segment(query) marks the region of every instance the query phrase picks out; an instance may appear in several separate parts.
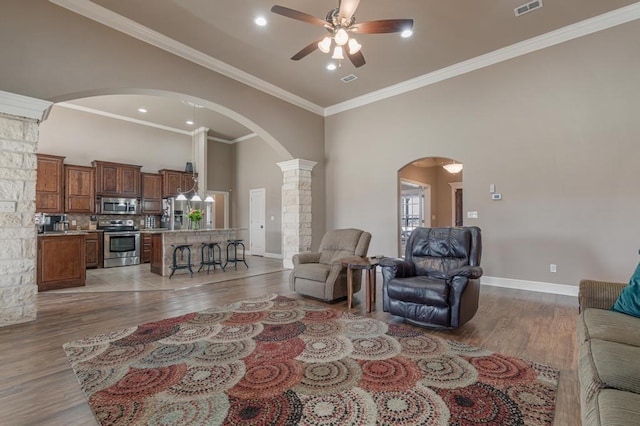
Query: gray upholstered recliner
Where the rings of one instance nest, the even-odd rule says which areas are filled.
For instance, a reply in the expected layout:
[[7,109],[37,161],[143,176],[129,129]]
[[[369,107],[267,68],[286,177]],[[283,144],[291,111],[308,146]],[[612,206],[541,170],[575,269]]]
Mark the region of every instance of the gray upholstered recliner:
[[[300,294],[331,302],[347,297],[346,268],[342,266],[342,261],[349,258],[366,257],[371,237],[370,233],[357,229],[350,228],[330,231],[325,234],[320,245],[318,252],[302,252],[293,256],[292,260],[294,266],[289,278],[290,289]],[[361,270],[355,270],[354,275],[354,292],[359,291],[361,284]]]
[[480,263],[482,249],[480,227],[457,227],[455,228],[417,228],[411,233],[406,246],[405,259],[383,258],[379,263],[382,268],[383,282],[383,310],[404,318],[408,323],[434,328],[456,328],[462,326],[474,316],[478,308],[480,285],[479,279],[482,275]]

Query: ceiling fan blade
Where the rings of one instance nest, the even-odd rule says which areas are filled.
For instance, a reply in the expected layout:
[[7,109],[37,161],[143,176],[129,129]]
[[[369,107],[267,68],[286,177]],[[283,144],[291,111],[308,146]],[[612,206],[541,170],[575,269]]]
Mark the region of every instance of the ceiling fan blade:
[[299,60],[305,57],[311,53],[318,48],[318,44],[324,37],[324,36],[314,41],[302,49],[293,56],[290,58],[293,60]]
[[339,5],[339,17],[344,20],[349,21],[354,14],[359,4],[360,0],[340,0]]
[[355,67],[358,68],[364,65],[365,65],[366,62],[362,53],[359,51],[354,54],[349,54],[348,50],[347,49],[347,55]]
[[277,5],[275,5],[271,8],[271,12],[290,18],[294,19],[315,25],[322,26],[326,26],[330,24],[324,20],[300,11]]
[[408,29],[412,29],[413,25],[413,19],[390,19],[388,20],[380,20],[358,23],[350,27],[351,30],[357,33],[367,34],[390,33],[400,32]]

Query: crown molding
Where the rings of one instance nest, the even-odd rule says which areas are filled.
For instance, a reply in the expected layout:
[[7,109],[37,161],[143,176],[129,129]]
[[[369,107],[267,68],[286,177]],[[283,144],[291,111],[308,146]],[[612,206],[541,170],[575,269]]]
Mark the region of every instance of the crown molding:
[[640,18],[640,2],[597,16],[503,48],[373,92],[324,108],[296,95],[172,39],[87,0],[48,0],[55,4],[185,59],[290,103],[325,117],[356,108],[433,84],[536,51],[603,30],[636,20]]
[[194,132],[180,129],[155,123],[134,118],[112,113],[107,112],[95,109],[66,102],[61,102],[54,104],[57,106],[93,114],[132,123],[145,126],[189,136],[192,136]]
[[42,100],[8,92],[0,91],[0,113],[17,117],[22,117],[38,121],[44,121],[48,116],[50,109],[53,104],[52,102]]
[[453,65],[355,98],[326,108],[324,112],[325,117],[356,108],[433,84],[511,59],[523,55],[603,30],[636,20],[640,17],[640,1],[633,4],[538,36]]
[[324,114],[324,108],[305,99],[212,57],[140,24],[111,11],[88,0],[49,0],[50,2],[116,30],[138,39],[149,44],[223,75],[309,111],[320,115]]
[[[188,131],[159,124],[121,115],[107,112],[95,109],[66,102],[61,102],[54,105],[66,108],[80,111],[132,123],[145,126],[189,136],[193,136],[202,129],[210,130],[208,128],[204,127],[199,128],[192,131]],[[246,140],[258,135],[254,133],[250,133],[231,140],[210,136],[206,139],[227,144],[232,144]]]

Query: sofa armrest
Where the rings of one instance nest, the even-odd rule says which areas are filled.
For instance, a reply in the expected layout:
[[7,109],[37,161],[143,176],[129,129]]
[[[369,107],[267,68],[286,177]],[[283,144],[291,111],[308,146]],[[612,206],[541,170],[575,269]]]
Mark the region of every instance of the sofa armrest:
[[622,290],[627,284],[625,283],[609,282],[590,280],[580,280],[579,289],[579,310],[581,312],[588,308],[595,308],[608,310],[614,305]]
[[292,258],[293,265],[303,264],[308,263],[318,263],[321,256],[321,252],[315,252],[305,251],[307,252],[302,252],[295,254]]
[[379,265],[382,269],[383,277],[387,280],[395,278],[401,278],[415,276],[416,272],[415,269],[415,265],[411,262],[406,261],[402,259],[396,258],[388,258],[386,257],[379,260]]
[[470,279],[477,279],[481,277],[483,273],[482,267],[476,266],[472,266],[466,265],[461,267],[450,270],[446,272],[446,279],[449,280],[454,277],[459,276],[466,277]]

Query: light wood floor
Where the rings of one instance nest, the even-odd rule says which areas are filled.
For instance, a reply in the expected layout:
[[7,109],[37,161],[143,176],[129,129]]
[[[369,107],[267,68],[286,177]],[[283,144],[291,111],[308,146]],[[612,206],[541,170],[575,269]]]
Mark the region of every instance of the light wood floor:
[[[288,290],[288,270],[204,285],[186,290],[63,294],[47,292],[38,294],[38,319],[33,322],[0,328],[0,425],[92,425],[97,424],[61,348],[63,343],[99,333],[204,309],[208,307],[271,293],[301,298]],[[474,319],[459,330],[451,332],[433,332],[447,338],[550,365],[561,370],[555,425],[580,425],[579,399],[576,369],[577,348],[576,339],[577,299],[570,297],[482,286],[480,308]],[[402,321],[382,312],[379,276],[377,306],[370,316],[390,322]],[[365,315],[363,290],[355,295],[354,313]],[[336,309],[346,309],[346,302],[330,306]],[[115,281],[119,273],[115,267],[112,272]]]

